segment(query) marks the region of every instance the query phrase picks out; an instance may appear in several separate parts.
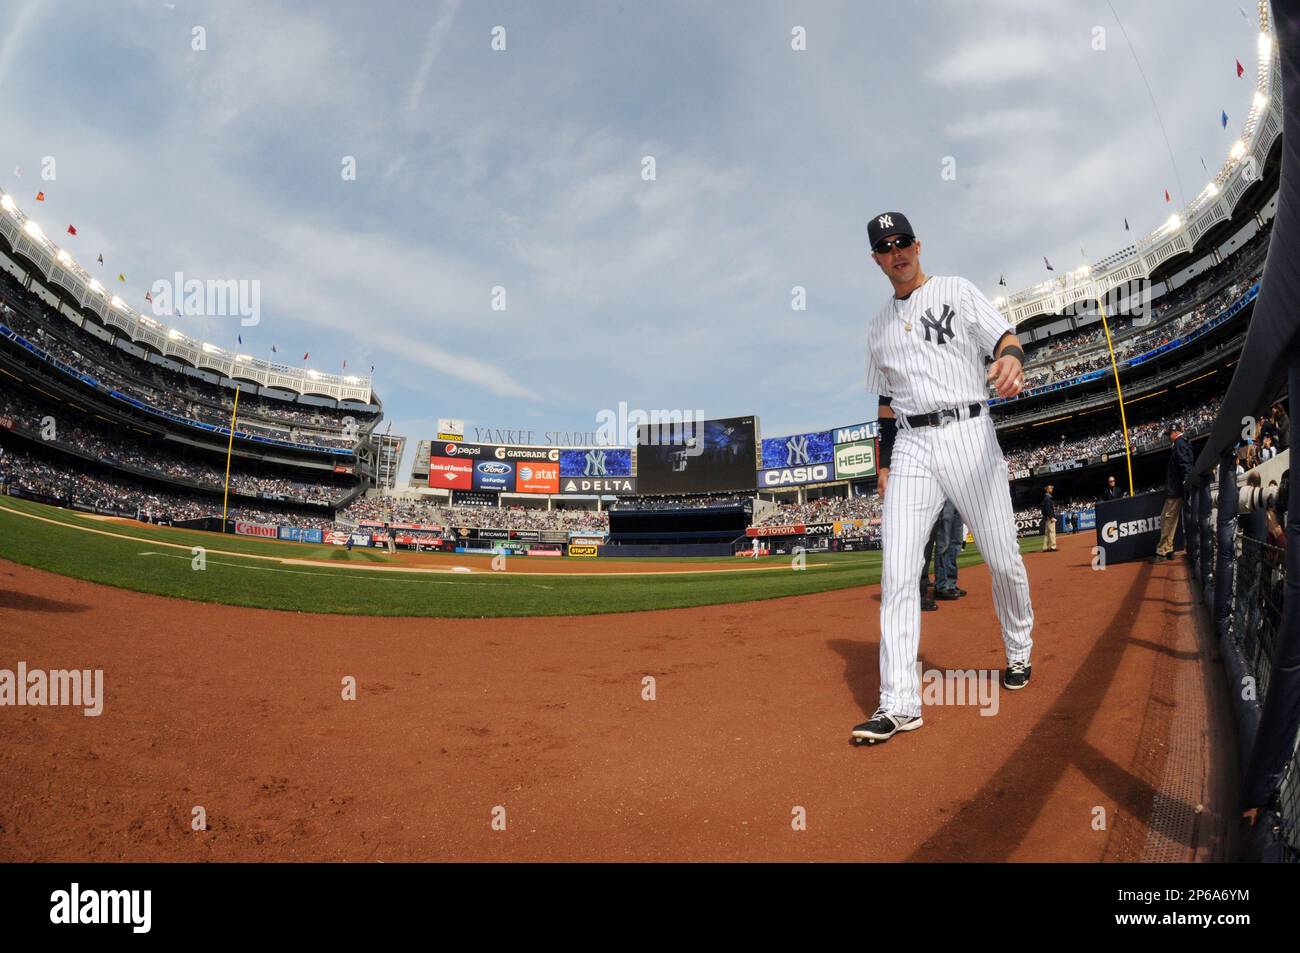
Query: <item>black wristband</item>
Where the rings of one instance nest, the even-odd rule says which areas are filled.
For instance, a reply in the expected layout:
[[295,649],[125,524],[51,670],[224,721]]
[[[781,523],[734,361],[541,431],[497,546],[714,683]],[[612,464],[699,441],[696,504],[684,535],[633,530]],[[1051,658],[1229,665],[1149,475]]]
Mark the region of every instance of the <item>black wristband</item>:
[[1011,356],[1015,356],[1023,366],[1025,362],[1025,353],[1018,345],[1009,345],[1001,352],[1000,357]]
[[882,417],[878,419],[879,429],[879,452],[878,469],[889,469],[897,428],[897,420],[893,417]]

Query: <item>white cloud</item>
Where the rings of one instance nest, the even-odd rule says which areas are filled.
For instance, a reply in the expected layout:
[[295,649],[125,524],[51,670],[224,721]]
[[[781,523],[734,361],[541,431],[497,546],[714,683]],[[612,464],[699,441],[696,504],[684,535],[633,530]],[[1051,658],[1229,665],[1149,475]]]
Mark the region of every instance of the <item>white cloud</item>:
[[440,52],[453,23],[457,12],[461,4],[461,0],[444,0],[433,23],[408,94],[408,109],[412,112],[417,111],[432,68]]

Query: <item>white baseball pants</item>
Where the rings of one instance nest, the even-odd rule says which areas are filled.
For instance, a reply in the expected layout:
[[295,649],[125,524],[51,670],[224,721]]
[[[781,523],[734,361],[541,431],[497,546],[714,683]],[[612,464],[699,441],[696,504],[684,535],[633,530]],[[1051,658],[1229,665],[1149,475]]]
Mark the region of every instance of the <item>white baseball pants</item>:
[[883,566],[880,623],[880,652],[881,708],[908,716],[921,715],[920,680],[918,661],[921,616],[919,583],[925,544],[946,497],[952,500],[970,529],[991,573],[994,602],[1009,662],[1031,658],[1033,617],[1027,574],[1017,542],[1016,526],[1010,497],[1008,468],[1000,449],[992,419],[986,411],[977,417],[915,429],[898,426],[882,513]]

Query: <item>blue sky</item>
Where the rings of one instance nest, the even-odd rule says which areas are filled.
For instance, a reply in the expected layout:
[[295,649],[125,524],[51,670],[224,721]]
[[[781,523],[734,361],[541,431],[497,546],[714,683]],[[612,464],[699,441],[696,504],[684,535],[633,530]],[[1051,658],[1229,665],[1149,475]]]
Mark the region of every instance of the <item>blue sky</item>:
[[[1044,278],[1043,254],[1060,270],[1100,258],[1155,226],[1199,191],[1238,135],[1254,90],[1257,26],[1233,3],[1113,0],[1146,72],[1174,149],[1172,162],[1132,55],[1106,2],[615,3],[65,2],[10,0],[0,11],[0,184],[83,264],[129,277],[123,297],[139,309],[153,280],[172,276],[260,280],[262,324],[240,329],[237,318],[174,319],[182,331],[262,356],[312,354],[312,367],[374,372],[394,432],[419,441],[442,415],[487,427],[591,431],[601,408],[697,408],[712,416],[757,414],[768,436],[848,424],[875,416],[862,382],[863,323],[889,292],[865,249],[865,220],[883,209],[906,211],[922,239],[927,272],[966,275],[992,296],[1002,272],[1013,291]],[[807,288],[807,311],[791,311],[792,286]],[[39,181],[42,157],[56,157],[57,179]],[[792,27],[806,28],[807,50],[791,50]],[[506,288],[506,311],[491,310],[493,286]],[[642,180],[642,156],[655,157],[657,180]],[[340,177],[344,156],[356,157],[356,181]],[[493,27],[505,27],[505,51],[491,49]],[[206,32],[206,50],[191,49],[196,25]],[[1095,27],[1105,28],[1106,50],[1093,50]],[[941,178],[946,156],[955,159],[956,179]]]

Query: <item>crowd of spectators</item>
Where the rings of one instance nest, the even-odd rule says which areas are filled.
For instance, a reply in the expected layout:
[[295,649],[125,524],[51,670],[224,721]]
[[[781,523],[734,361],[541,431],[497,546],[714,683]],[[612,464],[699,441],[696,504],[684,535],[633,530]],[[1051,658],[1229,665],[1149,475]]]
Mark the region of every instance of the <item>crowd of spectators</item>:
[[620,508],[641,510],[654,509],[698,509],[742,505],[752,501],[752,496],[733,494],[715,494],[671,497],[641,497],[633,499],[620,500],[612,504],[610,508],[615,510]]
[[[1156,349],[1173,340],[1192,331],[1220,314],[1258,279],[1260,275],[1256,275],[1234,282],[1214,296],[1179,317],[1142,330],[1135,334],[1114,341],[1116,363],[1121,364],[1129,359]],[[1110,355],[1105,349],[1094,351],[1087,348],[1091,341],[1082,341],[1071,345],[1069,357],[1037,364],[1031,357],[1025,372],[1025,391],[1110,366]],[[1094,333],[1100,338],[1102,333],[1098,330]]]
[[[1151,307],[1151,320],[1156,324],[1176,315],[1189,304],[1206,299],[1223,285],[1228,276],[1245,291],[1255,279],[1241,283],[1245,275],[1257,273],[1264,257],[1271,229],[1262,229],[1217,265],[1199,276],[1195,282],[1190,282],[1160,297]],[[1105,334],[1101,323],[1097,322],[1079,330],[1057,334],[1045,339],[1024,343],[1027,367],[1033,371],[1040,362],[1067,351],[1082,351],[1105,342]],[[1112,339],[1118,344],[1123,335],[1135,329],[1135,318],[1125,315],[1109,320]]]
[[[120,474],[106,477],[76,469],[68,464],[37,456],[12,446],[2,446],[0,450],[0,491],[22,493],[52,498],[64,504],[95,508],[153,523],[220,517],[222,513],[222,498],[177,490],[163,490]],[[228,509],[228,518],[309,528],[331,529],[334,525],[331,518],[239,504]]]
[[545,530],[580,530],[603,531],[608,530],[608,514],[603,511],[580,509],[547,509],[519,506],[440,505],[431,502],[374,496],[358,498],[338,513],[340,517],[357,522],[383,522],[445,526],[467,526],[479,528]]
[[[233,393],[228,389],[154,365],[92,336],[52,310],[33,293],[22,288],[9,273],[0,271],[0,321],[54,358],[158,410],[217,426],[228,426],[233,406]],[[375,413],[343,408],[309,408],[247,393],[241,394],[238,428],[253,434],[305,445],[349,448],[379,419]],[[344,420],[351,416],[355,427]]]
[[[7,389],[0,392],[0,414],[12,420],[15,428],[39,436],[46,444],[66,448],[98,461],[176,481],[183,481],[214,489],[223,488],[225,481],[224,466],[218,466],[215,460],[195,453],[186,453],[125,431],[89,422],[57,418],[33,399]],[[347,496],[353,485],[336,482],[332,473],[320,483],[311,483],[280,473],[250,470],[248,462],[241,460],[231,474],[230,485],[232,493],[254,496],[268,495],[289,501],[333,505]]]
[[[1103,454],[1124,452],[1124,440],[1121,428],[1109,425],[1072,438],[1063,435],[1056,441],[1038,441],[1023,447],[1004,446],[1004,456],[1011,471],[1032,470],[1043,465],[1094,458]],[[1188,433],[1194,435],[1209,429],[1215,419],[1221,398],[1217,395],[1193,403],[1180,405],[1168,411],[1164,416],[1129,427],[1129,442],[1135,452],[1154,446],[1161,447],[1168,443],[1164,431],[1171,422],[1178,421]]]
[[769,509],[753,525],[811,524],[860,519],[865,520],[878,519],[881,514],[880,497],[876,494],[868,495],[840,497],[820,497],[803,503],[793,502],[778,502],[775,509]]

